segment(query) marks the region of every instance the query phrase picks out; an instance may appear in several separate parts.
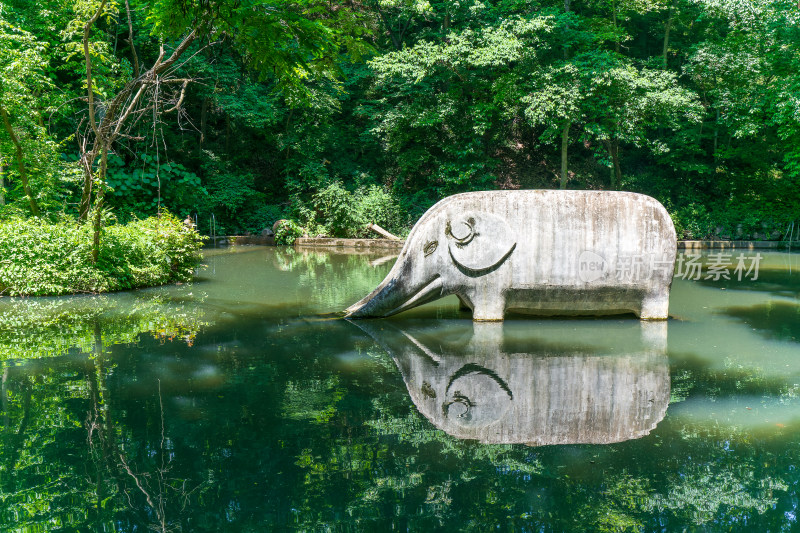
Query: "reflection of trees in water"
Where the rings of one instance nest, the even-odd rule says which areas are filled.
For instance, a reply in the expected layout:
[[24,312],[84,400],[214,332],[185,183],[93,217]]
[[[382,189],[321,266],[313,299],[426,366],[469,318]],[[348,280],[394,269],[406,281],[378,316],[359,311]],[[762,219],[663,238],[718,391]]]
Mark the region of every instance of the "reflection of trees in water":
[[281,247],[276,249],[275,258],[275,266],[281,271],[292,271],[298,275],[298,286],[303,287],[310,291],[316,301],[343,306],[349,305],[354,297],[358,298],[370,292],[376,284],[380,282],[394,263],[394,257],[385,252],[369,252],[365,251],[361,253],[339,252],[330,249]]
[[88,386],[76,373],[66,377],[63,371],[51,371],[45,368],[33,375],[19,375],[16,368],[5,367],[3,374],[2,392],[3,398],[3,429],[0,441],[0,527],[3,531],[21,530],[51,530],[71,517],[78,523],[85,523],[93,513],[98,494],[94,480],[82,475],[86,455],[85,434],[82,427],[82,415],[68,405],[73,398],[86,397]]
[[199,330],[209,324],[202,304],[203,296],[193,293],[183,301],[156,290],[113,295],[86,296],[39,299],[14,299],[0,302],[0,359],[26,359],[57,355],[72,349],[87,352],[92,351],[97,335],[101,336],[106,345],[135,343],[141,334],[149,334],[165,342],[179,339],[190,345]]
[[[0,440],[0,456],[6,459],[0,466],[0,531],[25,530],[47,531],[92,525],[92,529],[131,530],[138,524],[160,532],[180,530],[182,514],[191,494],[202,490],[204,483],[170,476],[173,459],[171,438],[166,432],[160,382],[157,397],[160,417],[150,422],[158,437],[152,441],[142,440],[116,418],[125,410],[108,386],[108,379],[120,369],[110,353],[117,344],[141,340],[141,333],[149,333],[157,344],[179,339],[189,347],[203,323],[190,306],[170,305],[155,297],[118,307],[104,297],[74,302],[54,301],[25,307],[34,332],[28,342],[43,342],[38,348],[19,347],[20,353],[34,355],[17,366],[5,366],[2,381],[3,431]],[[67,336],[57,321],[75,311],[80,321],[70,322]],[[68,350],[70,355],[53,355]]]
[[[137,523],[160,533],[184,530],[187,507],[192,497],[197,498],[210,488],[207,483],[196,478],[177,477],[173,475],[174,447],[171,436],[166,432],[164,407],[160,384],[158,390],[158,411],[160,418],[152,428],[156,431],[156,438],[149,442],[141,442],[117,424],[109,407],[108,391],[102,379],[91,380],[91,407],[85,423],[88,435],[89,453],[96,470],[98,491],[103,488],[105,499],[98,496],[102,508],[108,501],[109,514],[118,522],[125,516],[132,527]],[[102,367],[97,364],[98,377],[102,376]]]
[[770,301],[766,303],[750,306],[735,306],[726,308],[723,312],[747,324],[767,338],[788,341],[800,342],[800,304],[782,301]]
[[[115,402],[107,386],[108,377],[120,369],[108,353],[117,345],[132,345],[147,337],[160,344],[179,342],[191,347],[199,331],[208,326],[200,297],[191,293],[186,301],[167,297],[159,289],[137,293],[63,298],[4,300],[0,309],[0,351],[5,361],[2,382],[3,432],[0,441],[0,457],[5,459],[0,466],[0,530],[48,530],[78,524],[105,524],[113,530],[125,522],[147,524],[154,530],[169,531],[175,525],[165,510],[186,497],[188,479],[170,479],[169,438],[165,438],[144,450],[137,449],[141,443],[115,421]],[[13,360],[17,366],[7,366]]]
[[[192,346],[143,336],[136,349],[94,342],[88,352],[25,362],[6,369],[3,385],[3,430],[0,442],[0,530],[135,529],[200,531],[313,530],[490,530],[593,531],[703,529],[743,529],[777,531],[786,524],[783,512],[791,510],[798,473],[789,469],[800,452],[796,437],[767,441],[732,427],[693,426],[668,416],[648,438],[607,446],[545,446],[540,448],[459,440],[436,428],[417,411],[391,358],[356,327],[341,321],[243,319],[224,330],[211,327],[198,333]],[[681,368],[682,397],[708,396],[704,366]],[[717,395],[737,395],[739,375],[718,374],[714,381]],[[762,383],[761,394],[780,394],[776,384]],[[525,340],[515,339],[513,353],[524,351]]]

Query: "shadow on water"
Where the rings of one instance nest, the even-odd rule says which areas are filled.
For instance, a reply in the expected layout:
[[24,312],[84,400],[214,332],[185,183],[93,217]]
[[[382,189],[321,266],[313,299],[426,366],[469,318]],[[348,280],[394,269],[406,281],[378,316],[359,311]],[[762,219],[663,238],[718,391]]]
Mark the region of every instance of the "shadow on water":
[[728,307],[721,313],[735,318],[746,324],[767,338],[787,341],[800,342],[800,304],[781,301],[742,307]]
[[[744,270],[740,275],[735,272],[736,254],[729,254],[734,258],[728,261],[726,274],[729,279],[722,276],[717,277],[709,274],[709,254],[705,255],[703,260],[704,268],[702,277],[694,282],[705,286],[730,290],[736,290],[762,292],[776,296],[794,298],[800,297],[800,253],[788,254],[789,253],[769,254],[761,252],[765,258],[759,265],[757,276],[752,272],[748,275]],[[749,261],[757,252],[745,252],[748,261],[745,265],[749,266]]]
[[784,271],[773,271],[766,270],[759,272],[758,280],[744,279],[740,281],[736,279],[727,280],[721,279],[716,281],[712,280],[698,280],[695,282],[705,286],[716,288],[723,288],[727,290],[736,290],[762,292],[781,297],[795,298],[800,297],[800,272],[790,275]]

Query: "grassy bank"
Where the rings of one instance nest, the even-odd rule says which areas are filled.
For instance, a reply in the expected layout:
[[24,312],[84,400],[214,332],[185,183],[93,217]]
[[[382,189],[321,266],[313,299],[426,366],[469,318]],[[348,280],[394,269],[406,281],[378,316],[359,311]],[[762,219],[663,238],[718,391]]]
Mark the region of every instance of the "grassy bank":
[[126,224],[113,224],[103,228],[97,263],[92,262],[92,232],[89,225],[80,225],[73,221],[51,223],[37,218],[0,221],[0,295],[13,296],[33,296],[81,293],[97,293],[152,286],[190,280],[200,257],[201,236],[173,216],[164,213],[162,216],[133,221]]

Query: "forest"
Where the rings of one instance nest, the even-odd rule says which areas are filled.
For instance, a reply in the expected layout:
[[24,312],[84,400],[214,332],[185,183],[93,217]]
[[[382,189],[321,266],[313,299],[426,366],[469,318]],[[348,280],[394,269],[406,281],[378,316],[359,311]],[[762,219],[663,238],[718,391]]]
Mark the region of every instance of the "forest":
[[641,191],[659,199],[673,216],[680,238],[784,239],[800,213],[800,9],[790,0],[495,0],[357,0],[340,2],[260,0],[2,0],[0,10],[0,220],[40,218],[59,223],[86,222],[98,237],[103,226],[155,216],[161,209],[196,222],[199,232],[222,234],[260,233],[279,219],[289,219],[288,233],[355,237],[367,236],[366,223],[375,222],[402,235],[429,206],[450,193],[488,189],[555,188]]

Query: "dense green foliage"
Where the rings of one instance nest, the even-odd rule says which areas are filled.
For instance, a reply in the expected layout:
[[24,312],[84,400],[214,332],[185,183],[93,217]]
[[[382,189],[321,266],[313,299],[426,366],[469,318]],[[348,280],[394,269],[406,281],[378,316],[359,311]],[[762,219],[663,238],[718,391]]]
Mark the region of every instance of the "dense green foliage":
[[50,223],[35,218],[26,220],[16,219],[0,222],[0,293],[7,295],[55,295],[87,292],[94,293],[157,285],[192,279],[202,241],[198,234],[170,215],[161,216],[106,226],[96,263],[91,262],[92,235],[90,226],[75,226],[73,221]]
[[[292,218],[306,233],[361,237],[365,222],[383,223],[400,232],[443,195],[477,189],[554,187],[633,190],[653,195],[667,205],[682,236],[781,238],[800,212],[800,19],[795,2],[784,0],[649,0],[642,2],[536,0],[443,2],[384,0],[365,3],[267,0],[206,2],[122,0],[2,0],[0,7],[0,108],[7,118],[0,131],[0,216],[65,213],[86,216],[89,205],[111,205],[121,220],[155,214],[160,207],[197,218],[200,230],[222,233],[259,232],[282,218]],[[363,206],[332,206],[345,197],[355,203],[371,195]],[[374,200],[382,206],[374,213],[365,205]]]
[[337,181],[323,188],[313,195],[309,206],[298,202],[296,212],[302,224],[310,233],[318,235],[334,235],[352,238],[367,237],[369,232],[366,226],[370,223],[377,224],[391,231],[402,232],[407,221],[403,218],[401,210],[395,198],[384,189],[375,185],[358,187],[354,192],[350,192]]

